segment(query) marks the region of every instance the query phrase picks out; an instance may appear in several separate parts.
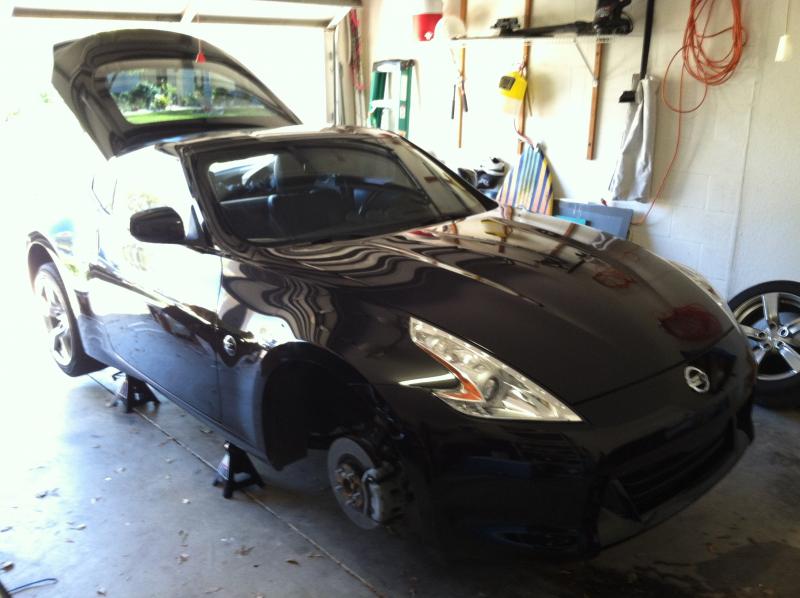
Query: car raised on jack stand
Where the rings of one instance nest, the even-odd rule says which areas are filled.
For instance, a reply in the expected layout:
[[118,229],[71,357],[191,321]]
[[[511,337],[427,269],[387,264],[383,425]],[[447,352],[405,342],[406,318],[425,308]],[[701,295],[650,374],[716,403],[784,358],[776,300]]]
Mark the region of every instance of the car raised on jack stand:
[[76,204],[93,205],[93,216],[78,222],[67,208],[29,236],[28,263],[56,362],[69,376],[113,366],[179,404],[240,448],[281,468],[304,457],[310,449],[327,449],[330,483],[345,515],[363,528],[406,519],[435,530],[453,546],[472,539],[548,553],[590,554],[663,521],[706,492],[732,468],[753,438],[751,409],[754,369],[750,350],[726,306],[705,281],[631,243],[576,224],[541,216],[504,217],[495,205],[410,141],[382,131],[350,128],[309,129],[243,66],[210,44],[202,44],[204,60],[198,60],[198,40],[175,33],[135,30],[100,34],[55,46],[53,84],[107,160]]

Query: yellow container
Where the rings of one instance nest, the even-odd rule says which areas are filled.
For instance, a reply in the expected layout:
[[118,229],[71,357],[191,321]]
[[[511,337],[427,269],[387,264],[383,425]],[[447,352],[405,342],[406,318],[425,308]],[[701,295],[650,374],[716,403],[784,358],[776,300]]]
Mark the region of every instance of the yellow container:
[[528,84],[526,79],[519,71],[515,71],[502,76],[499,83],[499,90],[504,99],[503,111],[510,114],[517,114],[521,108],[524,99]]

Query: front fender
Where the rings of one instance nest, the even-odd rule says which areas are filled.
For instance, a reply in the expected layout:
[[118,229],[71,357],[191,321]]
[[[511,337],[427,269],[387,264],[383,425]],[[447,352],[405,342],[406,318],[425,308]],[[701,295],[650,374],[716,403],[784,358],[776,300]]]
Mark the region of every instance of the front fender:
[[[79,293],[84,290],[80,282],[85,280],[85,275],[81,275],[76,263],[71,257],[70,253],[65,254],[64,250],[58,251],[54,243],[46,236],[38,232],[33,232],[28,235],[26,251],[30,275],[30,280],[32,285],[40,265],[48,261],[52,262],[58,272],[66,291],[67,298],[74,314],[81,314]],[[45,260],[42,251],[47,256]]]

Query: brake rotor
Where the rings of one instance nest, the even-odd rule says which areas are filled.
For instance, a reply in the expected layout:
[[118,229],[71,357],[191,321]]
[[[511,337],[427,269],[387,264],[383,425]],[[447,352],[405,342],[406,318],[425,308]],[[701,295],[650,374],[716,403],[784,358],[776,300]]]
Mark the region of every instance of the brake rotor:
[[380,524],[370,516],[371,502],[370,489],[365,479],[365,472],[376,469],[375,463],[362,446],[350,438],[343,437],[335,440],[329,448],[327,461],[328,475],[330,483],[340,507],[350,520],[363,529],[373,529]]

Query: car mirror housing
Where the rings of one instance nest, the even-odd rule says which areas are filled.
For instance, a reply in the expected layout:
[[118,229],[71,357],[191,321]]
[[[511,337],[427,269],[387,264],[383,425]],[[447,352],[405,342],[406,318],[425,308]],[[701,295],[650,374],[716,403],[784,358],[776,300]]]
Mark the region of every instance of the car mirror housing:
[[138,240],[143,242],[169,244],[183,244],[186,240],[185,230],[182,219],[174,209],[167,207],[157,207],[137,212],[130,217],[130,231],[132,236]]

